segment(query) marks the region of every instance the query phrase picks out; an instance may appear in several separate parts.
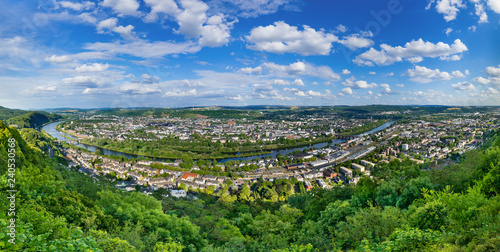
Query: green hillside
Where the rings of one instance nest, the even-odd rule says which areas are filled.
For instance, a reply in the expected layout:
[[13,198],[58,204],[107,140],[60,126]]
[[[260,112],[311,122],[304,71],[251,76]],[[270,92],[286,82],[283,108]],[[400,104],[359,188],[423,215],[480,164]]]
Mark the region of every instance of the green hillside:
[[60,115],[47,113],[48,112],[40,112],[36,111],[38,112],[30,112],[8,119],[7,122],[11,125],[17,125],[19,129],[20,128],[32,128],[39,127],[49,122],[58,120],[62,118]]
[[[336,187],[330,190],[316,189],[306,192],[300,182],[284,179],[271,182],[262,180],[240,190],[235,190],[225,187],[214,195],[201,193],[194,199],[180,199],[162,196],[165,191],[158,191],[151,196],[136,192],[124,192],[116,190],[111,183],[102,179],[96,181],[76,171],[67,169],[60,152],[56,149],[54,158],[50,160],[45,153],[48,147],[56,148],[49,137],[32,129],[15,130],[0,122],[0,235],[0,251],[247,251],[498,251],[500,244],[500,132],[489,132],[483,149],[474,150],[460,157],[460,163],[440,169],[428,169],[409,160],[393,160],[389,164],[377,166],[371,174],[378,179],[362,178],[356,186]],[[15,196],[15,244],[10,243],[10,191],[13,177],[17,192]],[[16,173],[8,172],[8,156],[11,148],[15,150]],[[15,146],[10,139],[15,139]]]
[[28,111],[21,110],[15,109],[11,109],[0,106],[0,120],[6,120],[13,117],[19,116],[28,112]]

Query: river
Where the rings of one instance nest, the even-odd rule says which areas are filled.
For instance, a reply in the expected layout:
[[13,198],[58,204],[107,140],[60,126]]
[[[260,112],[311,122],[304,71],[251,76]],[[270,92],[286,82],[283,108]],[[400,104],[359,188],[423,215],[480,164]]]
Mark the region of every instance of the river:
[[[317,149],[329,146],[328,142],[321,142],[313,145],[272,151],[272,152],[267,154],[250,156],[244,157],[239,157],[227,158],[218,160],[218,162],[223,163],[230,160],[239,161],[243,161],[255,159],[255,158],[260,159],[264,157],[275,157],[279,154],[286,155],[294,151],[308,149],[313,148]],[[129,159],[132,158],[139,158],[143,157],[143,156],[124,153],[107,149],[79,143],[75,142],[74,145],[88,150],[92,152],[99,150],[105,155],[114,155],[123,156]],[[55,122],[46,125],[42,129],[53,137],[59,140],[63,140],[74,139],[74,137],[62,132],[56,131],[56,126],[62,122]],[[376,132],[384,129],[392,125],[395,121],[391,121],[384,124],[374,129],[357,136],[362,136]],[[346,140],[337,139],[333,139],[330,145],[333,146],[336,144],[344,142]],[[159,158],[153,158],[154,160],[159,161],[168,161],[170,160]]]

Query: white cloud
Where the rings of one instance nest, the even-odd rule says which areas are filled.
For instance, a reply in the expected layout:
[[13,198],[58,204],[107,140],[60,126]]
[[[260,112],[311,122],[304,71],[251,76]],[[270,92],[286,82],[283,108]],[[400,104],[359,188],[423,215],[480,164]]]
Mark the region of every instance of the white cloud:
[[453,84],[451,85],[454,89],[459,90],[471,91],[477,89],[471,83],[467,82],[461,82],[459,83]]
[[318,77],[327,80],[337,81],[340,80],[340,75],[334,72],[330,67],[326,66],[315,66],[309,63],[299,61],[288,65],[281,65],[270,62],[262,64],[262,67],[271,73],[277,76],[285,77],[302,76],[307,76]]
[[479,23],[487,23],[488,21],[488,17],[484,9],[484,7],[483,3],[480,2],[480,0],[470,0],[475,3],[475,13],[479,18]]
[[477,28],[475,25],[473,25],[469,27],[468,30],[472,32],[475,32]]
[[274,85],[280,85],[284,86],[286,85],[290,85],[290,82],[280,79],[275,79],[273,82]]
[[350,78],[341,83],[345,86],[352,87],[350,88],[357,89],[361,89],[372,88],[377,87],[377,84],[373,83],[370,83],[370,84],[365,81],[361,80],[355,81],[355,79],[354,78]]
[[191,82],[190,80],[186,79],[182,81],[183,85],[187,87],[206,87],[206,85],[200,81]]
[[449,36],[449,34],[454,30],[451,28],[446,28],[448,29],[444,29],[446,30],[444,31],[447,36]]
[[175,31],[189,39],[196,38],[200,46],[215,47],[221,46],[227,44],[230,38],[230,32],[236,19],[232,22],[228,22],[223,14],[217,14],[212,16],[208,16],[207,13],[209,6],[205,3],[199,0],[179,0],[180,7],[172,0],[161,1],[155,0],[145,0],[146,4],[151,7],[151,11],[146,17],[146,21],[153,22],[157,20],[160,13],[163,13],[177,21],[179,28]]
[[422,61],[424,56],[432,58],[440,57],[441,60],[446,60],[442,57],[447,57],[458,56],[458,54],[468,51],[468,48],[457,38],[451,46],[442,42],[435,44],[429,42],[425,42],[421,39],[406,43],[404,47],[399,46],[393,47],[389,45],[385,44],[380,45],[381,49],[379,52],[373,48],[356,57],[353,62],[359,65],[373,66],[374,64],[381,65],[388,65],[405,60],[415,63]]
[[462,0],[438,0],[436,4],[436,9],[438,13],[444,14],[444,18],[447,22],[456,19],[456,17],[459,11],[459,8],[464,8],[465,6],[462,2]]
[[340,89],[340,93],[345,94],[349,94],[349,95],[353,94],[353,90],[349,87],[348,87],[346,88],[345,88],[341,90]]
[[348,69],[343,69],[342,72],[342,74],[347,75],[351,73]]
[[181,97],[192,96],[196,96],[198,93],[196,89],[191,89],[186,91],[182,91],[178,89],[175,89],[171,91],[167,91],[164,95],[167,97]]
[[278,93],[278,90],[274,89],[271,85],[263,84],[254,84],[253,86],[252,84],[253,90],[253,97],[259,99],[265,99],[286,100],[291,100],[291,98],[287,97],[284,96]]
[[486,85],[490,83],[492,81],[490,80],[482,77],[479,77],[472,79],[478,83],[478,84],[482,85]]
[[77,77],[64,78],[62,81],[63,83],[77,86],[81,86],[85,87],[92,88],[98,87],[100,83],[97,79],[97,78],[89,76],[75,76]]
[[251,30],[250,35],[246,36],[246,39],[249,44],[247,48],[258,51],[263,51],[282,54],[285,53],[296,53],[307,56],[308,55],[329,55],[332,50],[332,43],[339,40],[336,36],[332,34],[326,33],[322,30],[316,30],[306,25],[304,25],[300,31],[297,26],[291,26],[282,21],[278,21],[272,25],[255,27]]
[[108,70],[109,66],[106,62],[106,64],[95,63],[91,65],[89,65],[85,64],[75,68],[76,71],[79,72],[96,72]]
[[262,67],[258,66],[259,67],[251,68],[252,67],[243,68],[239,69],[244,73],[251,74],[261,74],[262,72]]
[[426,83],[437,80],[449,80],[453,78],[456,78],[465,77],[465,75],[459,71],[453,71],[451,75],[450,73],[443,71],[438,70],[440,69],[431,69],[424,67],[419,66],[415,66],[415,68],[413,69],[409,69],[407,72],[408,76],[409,76],[411,81],[422,83]]
[[498,14],[500,14],[500,0],[488,0],[488,7],[492,10]]
[[193,53],[198,52],[201,48],[196,43],[190,42],[179,43],[160,41],[149,42],[144,40],[136,40],[129,42],[122,42],[118,41],[106,43],[99,42],[93,43],[89,43],[84,46],[84,49],[108,53],[109,54],[126,54],[144,58],[160,58],[166,55]]
[[133,94],[145,94],[162,93],[162,92],[158,87],[150,85],[139,84],[135,83],[121,85],[119,91],[121,92]]
[[75,3],[67,1],[61,1],[56,3],[63,8],[66,8],[71,9],[77,11],[88,10],[92,9],[95,5],[94,3],[89,1],[85,1],[81,3]]
[[369,71],[370,76],[371,75],[375,75],[377,73],[373,71]]
[[66,63],[70,61],[71,61],[71,57],[67,55],[57,56],[58,55],[53,55],[49,57],[47,57],[46,56],[45,61],[53,63]]
[[347,31],[349,29],[345,26],[340,24],[336,27],[336,31],[343,33]]
[[238,96],[231,96],[227,97],[228,99],[233,100],[243,101],[244,100],[242,96],[240,95],[236,95]]
[[121,26],[117,26],[118,20],[119,19],[112,17],[114,18],[109,18],[98,23],[97,28],[98,33],[104,33],[107,31],[106,30],[115,32],[119,34],[125,39],[130,40],[135,39],[135,32],[133,32],[134,26],[130,25],[125,26],[127,27]]
[[158,14],[160,13],[164,13],[170,16],[174,16],[179,15],[180,11],[177,5],[174,0],[146,0],[144,1],[151,9],[150,13],[147,14],[146,19],[147,21],[152,22],[156,22],[158,18]]
[[295,79],[293,83],[291,84],[295,85],[300,86],[305,86],[304,82],[300,79]]
[[388,76],[394,76],[394,74],[395,73],[391,72],[386,75]]
[[500,64],[498,68],[496,67],[491,66],[487,67],[486,68],[485,70],[486,74],[492,77],[500,77]]
[[405,85],[403,84],[396,84],[397,87],[403,88]]
[[160,78],[156,76],[152,76],[148,74],[142,74],[141,77],[143,79],[142,83],[146,84],[150,84],[157,83],[160,81]]
[[353,34],[351,35],[343,38],[342,40],[338,41],[340,43],[352,50],[355,50],[361,48],[369,47],[373,45],[374,41],[370,39],[364,37],[358,34]]
[[138,2],[135,0],[104,0],[101,4],[102,6],[112,8],[115,12],[119,14],[119,16],[134,16],[136,17],[141,15],[141,14],[138,10],[140,6]]

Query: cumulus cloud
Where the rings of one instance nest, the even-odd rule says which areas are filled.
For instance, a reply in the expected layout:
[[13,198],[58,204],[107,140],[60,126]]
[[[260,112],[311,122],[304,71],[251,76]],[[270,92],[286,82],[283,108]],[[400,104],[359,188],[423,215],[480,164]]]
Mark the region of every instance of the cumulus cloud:
[[451,75],[450,73],[443,71],[438,70],[440,69],[431,69],[424,67],[419,66],[415,66],[415,68],[407,70],[407,75],[409,76],[411,81],[422,83],[426,83],[437,80],[449,80],[453,78],[456,78],[465,77],[465,75],[459,71],[453,71]]
[[459,82],[461,83],[452,84],[451,86],[455,89],[461,91],[459,90],[466,91],[471,91],[476,89],[474,85],[468,82]]
[[482,85],[486,85],[490,83],[492,81],[490,80],[482,77],[479,77],[472,79],[479,84]]
[[340,80],[340,75],[334,72],[330,67],[326,66],[316,66],[306,62],[297,61],[299,62],[292,63],[288,65],[281,65],[269,62],[262,64],[262,67],[272,74],[279,76],[285,77],[302,76],[309,76],[321,78],[327,80],[337,81]]
[[351,73],[348,69],[343,69],[342,72],[342,74],[347,75]]
[[422,61],[424,57],[428,57],[433,58],[440,57],[441,60],[445,60],[449,57],[460,56],[457,55],[469,50],[459,39],[456,39],[452,45],[441,42],[434,44],[430,42],[425,42],[421,39],[406,43],[404,47],[399,46],[393,47],[389,45],[385,44],[380,45],[381,50],[379,51],[373,48],[356,57],[353,62],[359,65],[373,66],[374,64],[381,65],[388,65],[405,60],[415,63]]
[[332,50],[332,43],[338,41],[338,37],[322,30],[316,30],[306,25],[303,26],[301,31],[297,26],[291,26],[281,20],[272,25],[255,27],[251,30],[250,35],[246,36],[246,40],[248,43],[247,48],[258,51],[263,51],[281,54],[286,53],[296,53],[302,55],[329,55]]
[[[465,1],[461,0],[431,0],[425,9],[430,9],[435,3],[435,9],[438,13],[443,14],[445,20],[448,22],[456,19],[461,9],[466,9],[467,7]],[[484,23],[488,22],[488,16],[485,10],[485,4],[487,4],[490,9],[496,13],[500,13],[500,0],[470,0],[470,2],[474,4],[475,9],[474,14],[479,18],[478,23]]]
[[293,81],[293,85],[301,86],[305,86],[304,82],[300,79],[296,79]]
[[340,93],[343,94],[347,94],[351,95],[353,94],[353,90],[349,87],[347,87],[345,88],[340,90]]
[[283,96],[284,95],[279,94],[278,90],[274,89],[271,85],[263,84],[256,84],[252,85],[253,89],[253,93],[252,94],[254,98],[261,99],[266,99],[285,100],[291,100],[291,98]]
[[282,85],[280,86],[290,85],[290,82],[280,79],[275,79],[273,82],[274,85]]
[[498,67],[494,67],[492,66],[486,67],[485,71],[488,76],[495,77],[500,77],[500,64]]
[[239,69],[244,73],[251,74],[261,74],[262,72],[262,67],[258,66],[259,67],[251,68],[252,67],[243,68]]
[[[343,38],[342,40],[338,41],[341,45],[342,44],[352,50],[355,50],[361,48],[369,47],[373,45],[374,41],[363,36],[359,34],[353,34],[351,35]],[[371,32],[369,35],[371,36]]]
[[91,65],[89,65],[85,64],[75,68],[76,71],[79,72],[96,72],[108,70],[109,66],[106,62],[106,64],[95,63]]
[[377,87],[377,84],[373,83],[370,83],[370,84],[363,80],[358,80],[357,82],[354,78],[350,78],[341,83],[345,86],[352,87],[350,88],[357,89],[364,89]]
[[111,31],[120,34],[124,39],[131,40],[135,38],[135,32],[133,32],[134,26],[130,25],[125,26],[127,27],[121,26],[117,26],[118,20],[119,19],[112,17],[114,18],[109,18],[98,23],[97,27],[96,28],[99,34],[100,33],[104,33],[108,31]]
[[101,4],[102,6],[111,8],[112,9],[120,16],[134,16],[136,17],[141,15],[140,11],[138,11],[140,4],[135,0],[104,0]]
[[207,4],[199,0],[180,0],[178,6],[175,1],[171,0],[160,1],[158,0],[146,0],[145,2],[151,9],[150,13],[146,15],[146,21],[154,22],[158,19],[160,14],[165,14],[175,20],[179,26],[175,31],[189,39],[198,39],[199,46],[216,47],[228,44],[230,37],[230,32],[236,19],[231,22],[228,22],[223,14],[217,14],[210,16],[206,14],[210,7]]
[[157,83],[159,82],[160,78],[156,76],[152,76],[148,74],[142,74],[141,76],[142,80],[143,78],[142,83],[146,84],[150,84]]

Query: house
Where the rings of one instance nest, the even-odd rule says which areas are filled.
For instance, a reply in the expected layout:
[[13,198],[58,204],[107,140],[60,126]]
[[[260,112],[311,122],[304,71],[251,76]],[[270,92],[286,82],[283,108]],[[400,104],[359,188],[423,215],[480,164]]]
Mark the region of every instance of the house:
[[182,180],[186,181],[187,180],[191,181],[198,177],[198,174],[192,173],[186,172],[188,173],[186,173],[181,177],[181,181]]
[[332,179],[336,177],[337,175],[337,173],[331,170],[325,170],[324,169],[323,174],[326,179]]
[[195,178],[193,182],[200,185],[205,184],[205,179],[201,178]]
[[323,188],[326,188],[327,186],[327,184],[322,179],[318,179],[320,180],[317,180],[318,185]]
[[170,194],[174,197],[180,198],[178,197],[185,197],[187,196],[187,192],[184,190],[170,190]]
[[305,184],[305,188],[308,190],[313,188],[312,185],[309,181],[305,181],[304,184]]

